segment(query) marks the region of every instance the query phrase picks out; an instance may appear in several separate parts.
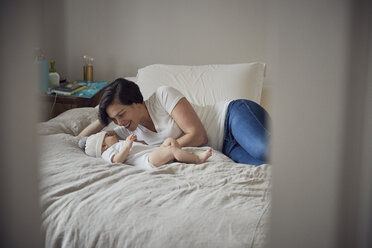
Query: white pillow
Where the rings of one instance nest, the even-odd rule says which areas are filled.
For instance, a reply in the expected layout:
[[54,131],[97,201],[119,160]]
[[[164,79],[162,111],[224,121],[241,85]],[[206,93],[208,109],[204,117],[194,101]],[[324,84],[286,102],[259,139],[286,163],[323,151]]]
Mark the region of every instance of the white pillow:
[[145,67],[138,70],[137,81],[145,100],[159,87],[163,85],[171,86],[177,89],[186,96],[189,101],[195,104],[202,105],[209,105],[219,101],[226,100],[239,99],[243,98],[252,100],[260,104],[265,68],[265,63],[254,62],[254,63],[219,65],[185,66],[183,65],[170,65],[156,64]]

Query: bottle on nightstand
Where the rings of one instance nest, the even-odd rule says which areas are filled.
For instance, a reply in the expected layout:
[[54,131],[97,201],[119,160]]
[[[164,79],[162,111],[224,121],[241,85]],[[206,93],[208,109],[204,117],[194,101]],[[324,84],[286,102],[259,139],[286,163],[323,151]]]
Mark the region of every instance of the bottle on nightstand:
[[94,58],[91,57],[87,55],[84,55],[83,57],[84,61],[83,72],[83,77],[84,81],[89,81],[87,82],[93,81],[93,64]]
[[35,48],[36,60],[35,62],[37,67],[37,73],[39,84],[39,91],[43,93],[47,93],[48,92],[49,84],[48,80],[49,81],[48,77],[49,71],[48,61],[46,60],[43,52],[42,49],[38,48]]
[[55,61],[53,60],[50,61],[49,77],[49,84],[50,88],[55,88],[59,86],[60,76],[57,72],[55,68]]

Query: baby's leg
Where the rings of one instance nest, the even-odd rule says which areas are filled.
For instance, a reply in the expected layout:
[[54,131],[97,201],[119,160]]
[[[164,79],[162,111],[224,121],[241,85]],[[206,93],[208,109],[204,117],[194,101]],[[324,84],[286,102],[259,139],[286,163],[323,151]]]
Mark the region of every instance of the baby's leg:
[[165,164],[170,162],[175,158],[174,155],[173,148],[170,146],[163,146],[162,144],[162,146],[152,151],[149,156],[149,162],[153,165],[157,167]]
[[178,148],[174,148],[174,157],[177,161],[187,163],[193,163],[197,164],[204,163],[212,154],[212,149],[210,148],[202,153],[198,155],[197,155],[191,152]]
[[180,162],[187,163],[193,163],[197,164],[204,163],[212,154],[212,149],[210,148],[207,150],[198,155],[195,154],[177,147],[172,146],[168,146],[166,147],[161,147],[156,149],[150,153],[149,158],[149,162],[153,165],[157,167],[165,164],[170,162],[174,159],[175,159]]
[[161,147],[173,146],[176,147],[181,148],[181,147],[177,141],[176,139],[172,138],[168,138],[162,143]]
[[201,163],[204,163],[210,156],[211,158],[212,152],[212,148],[208,148],[207,150],[198,155],[201,161]]

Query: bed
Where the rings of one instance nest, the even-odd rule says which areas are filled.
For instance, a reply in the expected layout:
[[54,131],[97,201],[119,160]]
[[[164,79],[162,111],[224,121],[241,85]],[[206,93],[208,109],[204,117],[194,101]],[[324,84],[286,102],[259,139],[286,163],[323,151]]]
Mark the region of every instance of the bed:
[[[86,156],[77,146],[79,138],[75,136],[86,126],[97,118],[97,108],[78,108],[69,110],[46,122],[38,123],[41,144],[40,190],[41,194],[42,221],[46,247],[212,247],[263,247],[267,233],[268,219],[270,212],[271,167],[268,163],[259,167],[235,163],[223,154],[214,150],[211,158],[205,163],[197,165],[193,164],[172,163],[150,171],[140,170],[126,164],[109,164],[101,159]],[[209,104],[220,99],[248,98],[260,102],[262,93],[262,84],[265,67],[261,62],[235,65],[184,66],[154,65],[140,69],[137,76],[131,79],[139,84],[145,98],[160,85],[172,85],[181,91],[194,104]],[[204,148],[184,148],[197,152]],[[106,129],[113,128],[111,123]]]

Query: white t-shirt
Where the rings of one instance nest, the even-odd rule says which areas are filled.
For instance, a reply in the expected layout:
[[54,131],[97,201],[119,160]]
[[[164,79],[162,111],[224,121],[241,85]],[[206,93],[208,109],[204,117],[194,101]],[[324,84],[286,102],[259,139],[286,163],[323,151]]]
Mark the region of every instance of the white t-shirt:
[[150,98],[145,101],[145,104],[156,129],[157,132],[154,132],[139,124],[137,128],[132,132],[124,127],[120,126],[114,129],[119,136],[124,139],[132,133],[136,135],[138,140],[142,140],[151,145],[158,145],[162,144],[165,139],[169,137],[177,138],[183,135],[182,131],[171,116],[171,113],[175,106],[183,96],[180,92],[175,89],[167,86],[163,86],[158,88],[154,94]]
[[[127,159],[123,162],[126,164],[135,166],[137,168],[145,170],[151,170],[155,168],[148,160],[149,155],[156,147],[151,146],[142,144],[142,143],[137,142],[133,142],[133,144],[130,150]],[[102,154],[102,158],[106,161],[112,163],[112,159],[114,155],[121,151],[124,147],[126,142],[125,140],[120,140],[120,141],[116,143],[110,147],[105,151]]]
[[224,133],[224,129],[227,109],[229,104],[232,101],[224,101],[213,104],[213,105],[201,106],[192,104],[194,109],[201,121],[207,133],[208,141],[207,145],[218,151],[222,151]]
[[[163,86],[158,88],[154,94],[150,98],[145,101],[146,106],[153,121],[157,132],[153,132],[142,125],[138,125],[137,129],[132,132],[121,126],[114,128],[115,132],[122,138],[124,139],[132,133],[136,134],[138,140],[143,140],[150,145],[161,145],[166,138],[171,137],[176,139],[184,134],[171,116],[171,112],[176,105],[184,96],[179,91],[172,87],[168,86]],[[221,151],[222,149],[224,130],[224,125],[227,108],[230,101],[224,101],[212,105],[204,106],[192,105],[207,132],[208,140],[208,146],[212,147],[213,149]]]

